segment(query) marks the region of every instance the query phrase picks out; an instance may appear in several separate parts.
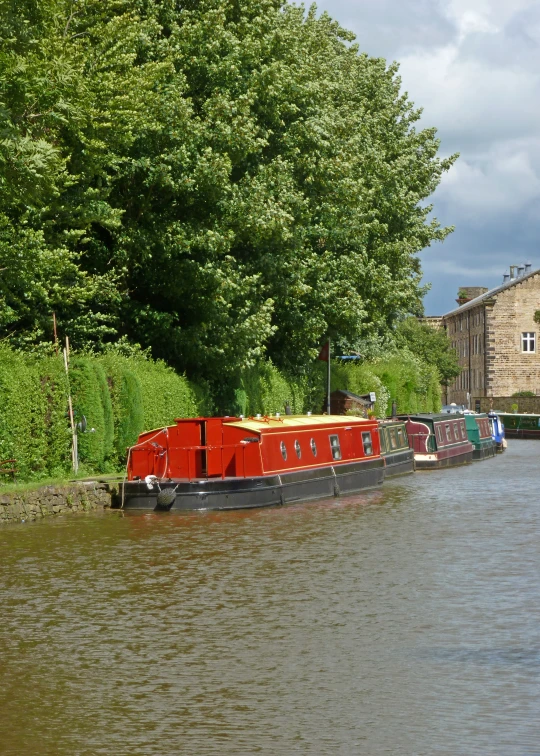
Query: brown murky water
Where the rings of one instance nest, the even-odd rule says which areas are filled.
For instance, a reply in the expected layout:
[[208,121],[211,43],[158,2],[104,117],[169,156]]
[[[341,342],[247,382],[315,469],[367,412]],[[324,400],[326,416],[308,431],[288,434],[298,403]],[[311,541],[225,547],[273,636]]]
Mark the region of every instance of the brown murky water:
[[248,512],[187,515],[81,515],[0,529],[0,754],[42,756],[221,754],[409,755],[528,756],[540,753],[540,442],[510,442],[506,455],[462,469],[420,474],[386,484],[382,491],[347,499]]

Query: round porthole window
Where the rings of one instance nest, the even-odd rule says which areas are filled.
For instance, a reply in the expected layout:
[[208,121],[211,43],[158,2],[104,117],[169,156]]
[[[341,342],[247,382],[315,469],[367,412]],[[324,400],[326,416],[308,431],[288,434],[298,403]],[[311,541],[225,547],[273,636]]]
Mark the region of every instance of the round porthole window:
[[284,442],[282,441],[281,440],[280,447],[282,456],[285,461],[287,460],[287,450]]
[[317,456],[317,448],[315,440],[312,437],[310,441],[310,445],[313,455],[313,456]]
[[295,440],[294,445],[295,450],[296,454],[299,459],[301,458],[301,448],[298,440]]

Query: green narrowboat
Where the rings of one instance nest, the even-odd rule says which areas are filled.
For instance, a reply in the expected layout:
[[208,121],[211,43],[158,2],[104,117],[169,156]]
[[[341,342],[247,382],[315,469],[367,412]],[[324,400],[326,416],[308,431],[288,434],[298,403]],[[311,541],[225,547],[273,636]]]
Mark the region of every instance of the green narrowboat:
[[477,413],[466,413],[464,415],[468,438],[473,445],[473,453],[472,457],[473,461],[483,460],[490,457],[494,457],[496,453],[496,445],[493,439],[489,419],[487,414]]
[[397,420],[379,420],[379,433],[381,449],[381,454],[385,463],[385,479],[411,473],[414,472],[414,451],[410,447],[405,422]]
[[498,416],[504,425],[505,431],[505,436],[509,438],[530,439],[540,438],[540,414],[520,413],[506,413],[497,411]]

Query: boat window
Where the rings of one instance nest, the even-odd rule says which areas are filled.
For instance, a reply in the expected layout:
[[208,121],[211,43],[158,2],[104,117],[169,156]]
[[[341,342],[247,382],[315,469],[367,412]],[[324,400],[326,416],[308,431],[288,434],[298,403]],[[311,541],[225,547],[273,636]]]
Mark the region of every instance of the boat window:
[[362,432],[362,439],[365,456],[371,456],[373,453],[373,448],[372,441],[371,432]]
[[450,424],[446,424],[445,427],[447,441],[451,442],[452,441],[451,430]]
[[465,424],[465,422],[461,422],[460,424],[461,430],[462,439],[466,440],[467,436]]
[[389,430],[390,444],[392,449],[396,449],[397,447],[397,442],[394,428],[389,428]]
[[407,442],[405,438],[404,429],[402,428],[398,428],[397,430],[398,444],[401,447],[405,447],[407,446]]
[[436,429],[437,439],[439,443],[443,443],[442,433],[441,428],[438,424],[436,427]]
[[313,456],[317,457],[317,450],[316,443],[313,437],[310,441],[311,450],[313,454]]
[[460,440],[459,435],[459,424],[457,423],[453,423],[454,438],[457,442],[458,441]]
[[299,460],[301,457],[301,449],[300,444],[298,440],[295,440],[294,445],[295,451],[298,458]]
[[338,435],[329,435],[330,445],[333,460],[341,460],[341,455],[340,444]]
[[287,460],[287,450],[284,441],[281,441],[280,446],[282,456],[285,461]]
[[386,429],[381,427],[379,431],[381,450],[384,453],[388,451],[387,441],[386,434]]

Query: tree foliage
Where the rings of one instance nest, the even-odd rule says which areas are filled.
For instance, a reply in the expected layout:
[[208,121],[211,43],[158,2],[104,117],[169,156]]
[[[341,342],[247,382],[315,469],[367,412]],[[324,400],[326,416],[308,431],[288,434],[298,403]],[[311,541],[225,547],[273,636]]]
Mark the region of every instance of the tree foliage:
[[440,381],[443,385],[447,385],[460,374],[461,370],[458,361],[457,354],[450,342],[444,329],[435,328],[412,317],[403,320],[398,324],[395,333],[395,339],[397,346],[408,350],[429,365],[433,365],[437,369]]
[[0,0],[3,43],[0,59],[0,268],[0,329],[15,345],[38,345],[51,339],[53,310],[61,333],[69,335],[75,347],[102,347],[122,335],[151,348],[153,354],[191,375],[228,377],[251,367],[266,353],[277,367],[300,371],[314,355],[322,338],[329,333],[341,348],[366,349],[386,338],[397,318],[421,311],[419,251],[449,233],[428,217],[431,209],[425,202],[455,158],[439,159],[435,129],[417,129],[420,113],[401,91],[396,65],[362,54],[350,34],[326,14],[273,0]]

